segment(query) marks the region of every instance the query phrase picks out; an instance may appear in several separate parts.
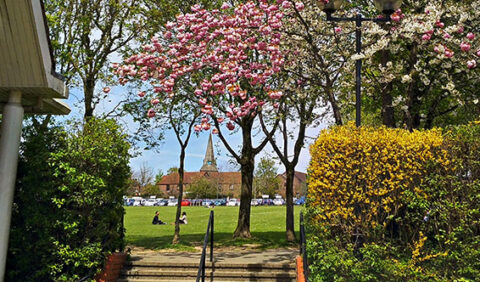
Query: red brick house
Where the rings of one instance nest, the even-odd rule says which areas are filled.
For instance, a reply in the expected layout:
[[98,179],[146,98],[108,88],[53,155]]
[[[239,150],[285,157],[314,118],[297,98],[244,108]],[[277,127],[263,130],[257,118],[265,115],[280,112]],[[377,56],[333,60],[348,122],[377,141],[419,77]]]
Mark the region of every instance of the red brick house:
[[[221,195],[239,198],[240,197],[241,183],[241,172],[219,172],[216,166],[216,163],[214,155],[212,140],[212,136],[210,135],[204,160],[200,171],[196,172],[184,172],[184,191],[188,191],[188,187],[203,177],[216,184],[218,188],[218,194]],[[178,196],[178,187],[179,177],[178,173],[173,173],[163,177],[157,184],[161,192],[169,196]]]
[[[307,174],[302,172],[296,171],[295,170],[293,189],[293,196],[298,198],[305,195],[306,188]],[[283,198],[285,198],[286,191],[285,186],[286,179],[286,175],[284,172],[283,174],[279,174],[277,177],[280,179],[281,187],[279,191],[279,195],[282,195]]]
[[[184,172],[184,191],[188,191],[188,187],[192,184],[199,180],[200,178],[205,177],[213,183],[217,184],[218,190],[218,194],[232,197],[239,198],[240,196],[241,182],[241,172],[216,172],[200,171],[198,172]],[[179,177],[178,173],[173,173],[163,177],[161,181],[157,184],[159,188],[165,195],[178,197],[178,187]],[[184,195],[187,197],[189,195]]]
[[[218,195],[228,196],[229,197],[240,198],[241,188],[241,172],[219,172],[216,166],[211,135],[210,135],[204,160],[200,171],[194,172],[184,172],[184,196],[188,198],[188,194],[185,193],[190,185],[202,178],[206,178],[211,182],[216,184],[218,189]],[[179,175],[177,172],[165,175],[157,185],[162,193],[166,196],[178,196],[178,189]],[[294,196],[299,197],[304,195],[306,180],[306,174],[301,172],[295,172],[294,183]],[[280,180],[280,185],[279,194],[285,197],[285,182],[286,178],[285,173],[277,176]]]

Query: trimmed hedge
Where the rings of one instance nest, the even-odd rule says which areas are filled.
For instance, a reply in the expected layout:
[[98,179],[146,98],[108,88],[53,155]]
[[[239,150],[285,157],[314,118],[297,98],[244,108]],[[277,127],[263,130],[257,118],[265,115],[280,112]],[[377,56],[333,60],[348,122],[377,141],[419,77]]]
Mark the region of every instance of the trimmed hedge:
[[344,280],[353,281],[395,281],[409,279],[431,280],[474,279],[480,277],[480,202],[480,125],[476,124],[449,128],[442,131],[438,129],[411,132],[399,129],[363,127],[357,128],[350,124],[323,131],[311,148],[312,161],[309,170],[309,184],[308,217],[311,235],[308,244],[309,254],[312,258],[312,280],[317,281]]

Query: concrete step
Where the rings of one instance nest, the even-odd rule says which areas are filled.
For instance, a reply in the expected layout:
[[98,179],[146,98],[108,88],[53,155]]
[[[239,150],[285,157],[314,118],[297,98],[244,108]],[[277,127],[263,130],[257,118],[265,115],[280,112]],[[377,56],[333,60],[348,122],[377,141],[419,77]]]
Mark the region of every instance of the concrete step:
[[[197,272],[199,268],[168,268],[146,267],[127,267],[122,269],[123,272],[131,274],[136,273],[140,275],[144,273],[171,273],[169,272],[180,273]],[[228,273],[233,272],[237,273],[241,272],[254,273],[296,273],[296,269],[276,269],[254,268],[222,268],[217,267],[213,268],[206,268],[206,271],[214,271],[215,273],[226,272]]]
[[[150,278],[145,278],[125,277],[117,280],[117,282],[181,282],[179,281],[188,282],[196,282],[196,278],[191,278],[191,279],[180,277],[176,278],[178,279],[160,277]],[[206,278],[205,281],[212,282],[210,281],[221,282],[236,282],[240,281],[253,282],[296,282],[296,279],[280,279],[272,278],[274,279],[258,278],[260,279],[254,278],[249,278],[229,279],[227,280],[223,278],[217,279]]]
[[[292,282],[296,281],[296,265],[293,259],[289,259],[289,251],[275,253],[269,254],[268,251],[264,253],[251,253],[238,255],[235,253],[225,253],[217,257],[214,263],[206,262],[206,281],[232,282],[245,281],[274,282]],[[127,261],[122,271],[119,281],[124,282],[130,281],[135,282],[150,282],[159,281],[163,282],[168,281],[174,282],[183,281],[196,281],[200,257],[189,254],[170,254],[166,253],[158,256],[132,256],[131,260]]]
[[[282,277],[289,278],[296,275],[295,271],[237,271],[221,270],[215,269],[213,273],[215,277],[246,277],[271,278]],[[196,277],[197,273],[197,270],[189,270],[183,271],[169,270],[147,269],[142,268],[140,269],[137,268],[132,270],[122,270],[121,275],[130,277],[131,276],[165,277]],[[209,268],[206,273],[209,277],[212,272]]]
[[[217,269],[221,268],[242,269],[253,269],[276,270],[284,270],[295,269],[296,265],[293,263],[238,263],[213,262],[215,263],[205,262],[206,268],[212,268],[213,265]],[[128,261],[124,264],[126,268],[130,267],[161,268],[187,269],[191,268],[198,269],[199,265],[199,262],[172,263],[168,262],[157,261],[147,260],[138,260],[136,261]]]

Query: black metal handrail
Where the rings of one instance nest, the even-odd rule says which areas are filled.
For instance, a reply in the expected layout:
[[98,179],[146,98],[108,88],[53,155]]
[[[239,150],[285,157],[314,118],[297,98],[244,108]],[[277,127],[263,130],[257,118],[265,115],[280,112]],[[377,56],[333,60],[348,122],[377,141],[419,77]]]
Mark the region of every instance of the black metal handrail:
[[214,212],[212,211],[211,210],[210,214],[206,233],[204,239],[204,243],[203,245],[201,258],[199,267],[196,280],[198,282],[201,280],[203,282],[205,281],[205,268],[206,254],[206,250],[208,243],[210,237],[210,262],[213,262],[213,255],[214,233]]
[[300,254],[303,258],[303,271],[305,279],[306,282],[309,282],[308,278],[309,272],[307,256],[306,249],[306,240],[304,223],[304,219],[303,212],[301,212],[300,215]]

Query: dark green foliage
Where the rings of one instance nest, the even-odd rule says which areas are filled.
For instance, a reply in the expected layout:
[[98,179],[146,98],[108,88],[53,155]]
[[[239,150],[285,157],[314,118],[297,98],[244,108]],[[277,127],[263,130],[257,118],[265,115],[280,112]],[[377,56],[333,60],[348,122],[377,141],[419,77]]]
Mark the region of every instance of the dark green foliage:
[[122,197],[127,187],[130,175],[129,160],[129,145],[119,126],[112,120],[103,121],[91,119],[83,125],[77,122],[69,123],[68,130],[58,127],[39,126],[36,122],[26,127],[24,131],[13,215],[6,281],[75,281],[87,275],[93,275],[103,263],[105,253],[123,248],[123,232],[121,220],[124,213]]
[[216,181],[212,180],[202,177],[200,178],[195,180],[187,189],[188,193],[191,198],[198,198],[202,199],[209,198],[216,198],[219,196],[218,193],[218,187],[215,182]]
[[[448,152],[451,163],[447,166],[431,163],[429,169],[430,173],[419,189],[425,193],[404,192],[403,197],[403,206],[396,217],[390,219],[387,227],[367,231],[373,235],[356,250],[353,238],[345,238],[345,234],[340,234],[335,226],[317,226],[308,223],[308,252],[310,257],[311,281],[478,281],[480,274],[480,126],[478,122],[473,124],[448,128],[444,130],[444,147]],[[309,218],[315,217],[315,210],[309,207]]]

